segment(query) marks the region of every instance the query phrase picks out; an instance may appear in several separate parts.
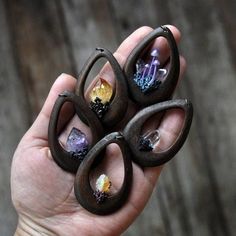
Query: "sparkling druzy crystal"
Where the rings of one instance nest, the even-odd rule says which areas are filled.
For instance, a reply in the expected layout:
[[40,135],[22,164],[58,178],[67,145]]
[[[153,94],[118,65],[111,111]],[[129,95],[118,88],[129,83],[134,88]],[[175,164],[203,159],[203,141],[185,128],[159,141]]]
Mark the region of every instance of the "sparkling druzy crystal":
[[107,175],[103,174],[101,175],[100,175],[96,182],[96,190],[94,191],[94,195],[98,204],[99,204],[105,201],[105,200],[109,195],[111,184],[111,183]]
[[89,144],[89,143],[85,134],[77,128],[73,127],[67,139],[66,146],[66,150],[71,153],[73,154],[71,155],[79,159],[83,159],[87,153],[88,152]]
[[158,142],[160,139],[160,134],[158,130],[153,130],[155,131],[149,131],[145,134],[140,137],[138,147],[140,151],[144,151],[148,152],[153,150],[155,146]]
[[161,69],[160,67],[160,63],[158,59],[159,55],[159,53],[158,49],[153,49],[150,55],[151,59],[149,63],[145,63],[142,59],[139,59],[136,64],[136,72],[134,75],[134,80],[137,85],[141,90],[144,94],[158,88],[162,82],[163,77],[167,74],[167,70],[165,69]]
[[90,94],[90,100],[93,102],[95,102],[96,98],[98,98],[100,99],[102,104],[106,104],[106,103],[110,102],[111,96],[112,98],[113,91],[112,86],[105,80],[101,78],[100,78],[98,82],[92,90]]
[[113,90],[111,85],[103,79],[101,77],[98,82],[94,88],[92,90],[90,94],[90,106],[92,110],[96,113],[99,118],[102,118],[107,111],[109,107],[109,104],[113,94]]

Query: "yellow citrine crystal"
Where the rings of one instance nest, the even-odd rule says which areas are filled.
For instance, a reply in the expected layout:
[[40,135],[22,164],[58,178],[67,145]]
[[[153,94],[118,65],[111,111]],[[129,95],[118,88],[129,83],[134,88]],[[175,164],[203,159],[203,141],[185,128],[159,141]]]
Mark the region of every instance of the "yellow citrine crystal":
[[107,176],[104,174],[103,174],[97,179],[96,184],[96,189],[100,192],[108,193],[110,191],[111,183],[108,177],[109,176]]
[[90,93],[90,99],[93,103],[97,97],[98,98],[101,99],[101,103],[104,104],[110,101],[111,98],[113,93],[112,86],[105,80],[101,78],[100,78],[98,82],[95,87],[94,87]]

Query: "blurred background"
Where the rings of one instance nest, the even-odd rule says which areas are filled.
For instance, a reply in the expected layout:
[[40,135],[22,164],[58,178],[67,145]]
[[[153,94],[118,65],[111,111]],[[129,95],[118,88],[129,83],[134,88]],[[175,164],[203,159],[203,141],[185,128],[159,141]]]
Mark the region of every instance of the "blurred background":
[[236,97],[236,0],[133,0],[127,1],[105,0],[0,0],[0,96],[0,236],[12,236],[16,226],[17,218],[10,199],[10,167],[13,153],[21,137],[34,120],[42,105],[54,80],[60,73],[65,72],[77,76],[83,64],[95,47],[99,46],[108,48],[112,51],[134,30],[143,25],[156,27],[166,23],[175,25],[182,31],[182,39],[179,49],[188,61],[188,69],[184,79],[176,93],[176,97],[192,99],[195,111],[193,123],[189,138],[183,148],[173,160],[165,166],[158,186],[155,190],[149,203],[141,215],[135,222],[124,234],[125,236],[158,235],[173,235],[177,236],[202,235],[235,235],[236,229],[236,109],[235,101]]

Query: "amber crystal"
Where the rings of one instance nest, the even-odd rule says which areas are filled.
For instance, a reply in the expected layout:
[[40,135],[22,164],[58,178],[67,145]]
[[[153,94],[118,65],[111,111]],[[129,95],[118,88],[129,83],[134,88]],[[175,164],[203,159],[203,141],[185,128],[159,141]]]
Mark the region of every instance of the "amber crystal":
[[100,78],[98,82],[95,87],[94,87],[90,93],[90,98],[91,102],[95,102],[96,98],[98,98],[100,99],[102,104],[106,104],[106,103],[110,102],[113,92],[112,86],[105,80],[101,78]]

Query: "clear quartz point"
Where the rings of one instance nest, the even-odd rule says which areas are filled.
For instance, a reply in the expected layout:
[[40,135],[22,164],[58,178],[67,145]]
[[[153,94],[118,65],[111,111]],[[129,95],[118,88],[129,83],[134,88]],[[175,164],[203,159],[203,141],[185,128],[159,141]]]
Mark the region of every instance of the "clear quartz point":
[[144,139],[149,139],[151,142],[153,147],[157,144],[160,139],[160,134],[159,130],[155,129],[157,130],[151,131],[149,131],[145,134],[143,136]]
[[156,144],[159,142],[160,138],[160,134],[159,130],[155,130],[153,131],[149,131],[140,137],[139,144],[139,150],[142,151],[148,152],[153,150]]

